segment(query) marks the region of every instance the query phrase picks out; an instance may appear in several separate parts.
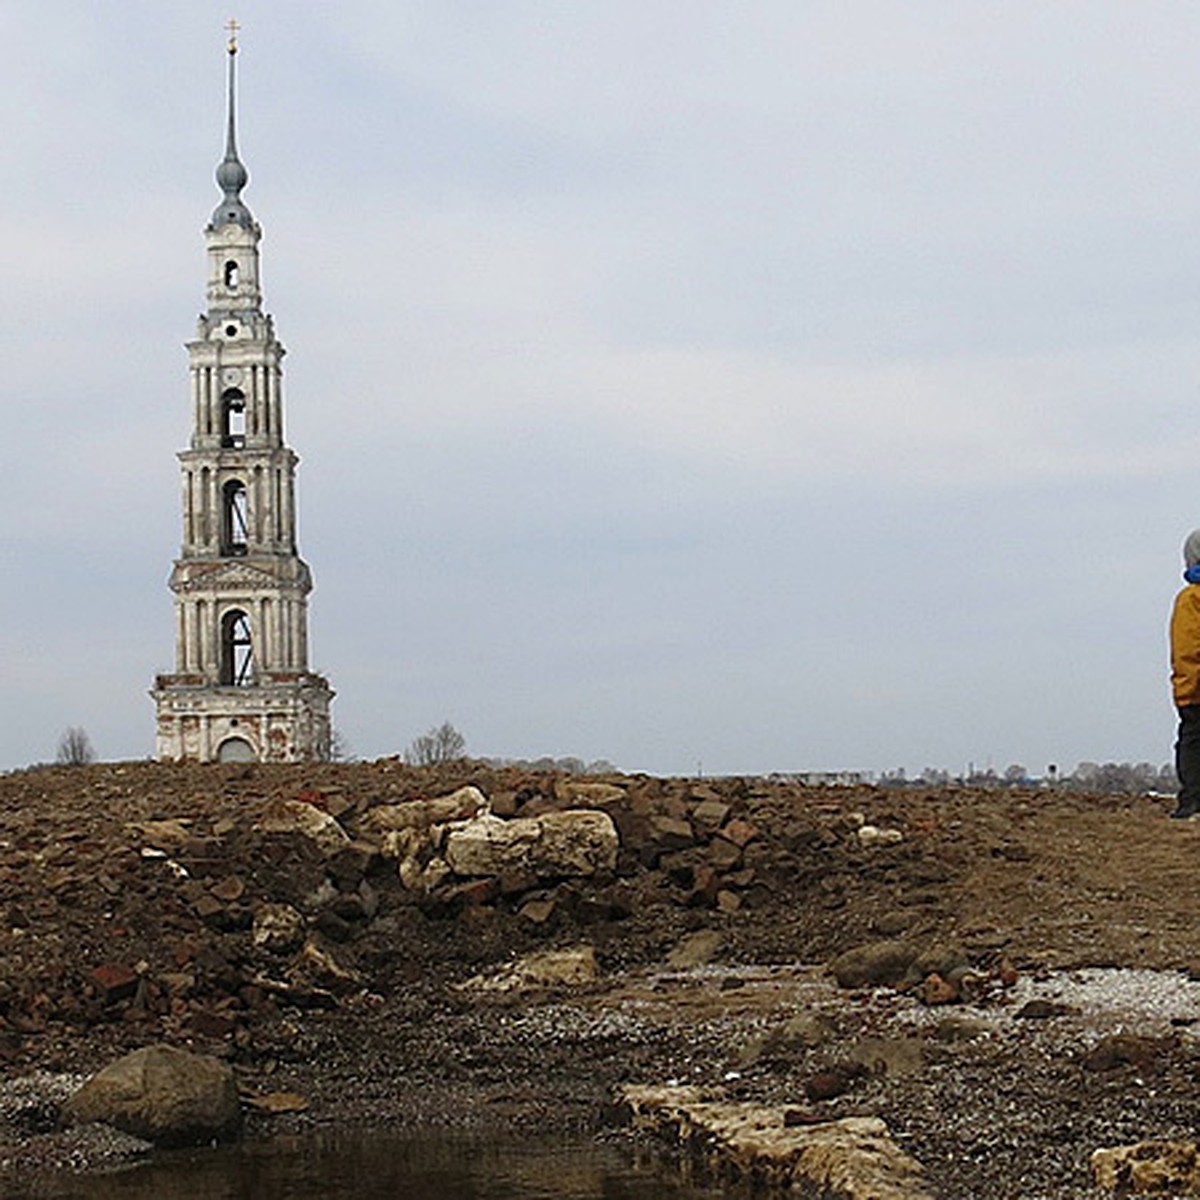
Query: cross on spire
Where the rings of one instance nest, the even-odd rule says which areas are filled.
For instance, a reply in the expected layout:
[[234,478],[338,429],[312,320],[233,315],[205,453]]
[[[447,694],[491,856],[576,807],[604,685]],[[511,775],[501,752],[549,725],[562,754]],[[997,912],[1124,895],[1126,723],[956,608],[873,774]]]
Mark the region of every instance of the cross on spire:
[[238,49],[237,40],[237,34],[241,27],[239,22],[234,18],[231,17],[225,27],[229,33],[228,50],[231,55],[236,54]]

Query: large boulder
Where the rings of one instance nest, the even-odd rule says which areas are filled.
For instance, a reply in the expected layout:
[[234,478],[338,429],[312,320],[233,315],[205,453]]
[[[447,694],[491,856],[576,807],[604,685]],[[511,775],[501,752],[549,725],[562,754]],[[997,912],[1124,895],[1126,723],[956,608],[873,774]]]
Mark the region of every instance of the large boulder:
[[376,806],[368,811],[364,820],[367,828],[379,835],[390,831],[416,829],[427,830],[432,826],[470,819],[489,811],[489,803],[484,794],[475,786],[465,786],[445,796]]
[[483,814],[450,830],[446,839],[444,857],[453,872],[463,876],[496,876],[506,871],[528,868],[530,848],[541,837],[541,826],[538,820],[530,818],[501,819],[490,814]]
[[874,1117],[846,1117],[811,1126],[790,1124],[786,1109],[708,1097],[692,1086],[622,1086],[618,1098],[629,1110],[634,1128],[672,1138],[704,1160],[711,1175],[729,1181],[752,1179],[764,1192],[836,1197],[840,1200],[932,1200],[922,1166],[893,1140],[884,1121]]
[[467,877],[498,876],[509,872],[527,871],[540,878],[591,876],[602,870],[612,870],[616,863],[619,839],[611,818],[602,811],[590,809],[543,813],[540,817],[505,820],[487,813],[451,827],[446,836],[444,857],[454,874]]
[[920,953],[920,947],[911,942],[888,940],[858,946],[839,955],[829,963],[829,968],[842,988],[858,988],[876,986],[894,986],[917,981],[916,963]]
[[615,867],[619,845],[618,835],[612,820],[605,812],[594,810],[569,810],[545,813],[539,819],[541,836],[531,849],[531,867],[540,877],[569,876],[590,876],[602,870],[611,870]]
[[256,823],[256,829],[263,834],[293,833],[300,834],[313,842],[324,855],[332,856],[347,848],[351,843],[351,839],[336,819],[328,813],[307,802],[299,800],[278,800],[270,804]]
[[99,1071],[68,1099],[63,1109],[67,1116],[80,1123],[101,1122],[160,1146],[186,1146],[230,1139],[240,1131],[241,1113],[236,1082],[231,1068],[219,1060],[162,1044],[136,1050]]

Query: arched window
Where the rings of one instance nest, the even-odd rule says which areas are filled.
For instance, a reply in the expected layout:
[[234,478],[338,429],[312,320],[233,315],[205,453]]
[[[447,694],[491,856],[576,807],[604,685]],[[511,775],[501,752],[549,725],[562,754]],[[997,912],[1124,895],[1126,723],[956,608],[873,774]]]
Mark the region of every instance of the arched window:
[[250,622],[246,612],[234,609],[224,615],[221,624],[221,646],[220,683],[224,686],[245,686],[253,683],[253,649]]
[[223,392],[221,398],[221,443],[224,448],[242,448],[245,444],[245,395],[240,389],[232,388]]
[[237,288],[239,280],[239,268],[238,263],[234,260],[225,261],[224,268],[224,283],[226,288],[233,289]]
[[222,512],[222,553],[227,556],[238,556],[247,554],[249,524],[248,517],[248,502],[245,484],[240,480],[231,480],[224,485]]

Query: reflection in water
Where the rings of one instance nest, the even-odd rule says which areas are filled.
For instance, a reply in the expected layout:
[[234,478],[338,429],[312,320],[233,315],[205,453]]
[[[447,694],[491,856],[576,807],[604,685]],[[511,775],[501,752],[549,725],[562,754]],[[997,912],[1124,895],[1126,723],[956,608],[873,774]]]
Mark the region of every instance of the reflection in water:
[[667,1181],[653,1172],[636,1170],[619,1149],[582,1143],[481,1140],[442,1134],[352,1133],[274,1139],[227,1148],[158,1155],[147,1162],[120,1171],[98,1175],[60,1177],[27,1184],[27,1190],[6,1193],[17,1200],[287,1200],[492,1200],[679,1200],[728,1194]]

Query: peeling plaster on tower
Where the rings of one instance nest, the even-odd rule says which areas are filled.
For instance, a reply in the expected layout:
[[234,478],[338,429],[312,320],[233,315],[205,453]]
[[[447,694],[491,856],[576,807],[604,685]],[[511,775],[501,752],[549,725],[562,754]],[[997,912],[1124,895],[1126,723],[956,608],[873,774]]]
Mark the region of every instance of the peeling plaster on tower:
[[284,441],[281,363],[285,352],[262,305],[259,264],[261,229],[240,197],[249,177],[237,154],[235,120],[236,23],[232,23],[228,54],[228,125],[225,157],[215,172],[223,197],[205,231],[208,265],[207,310],[199,319],[196,339],[189,343],[192,419],[191,446],[178,454],[182,470],[183,540],[169,584],[175,595],[175,673],[158,676],[152,693],[157,709],[157,759],[171,761],[293,761],[329,758],[330,704],[334,694],[325,678],[308,670],[307,598],[313,586],[309,569],[297,553],[295,475],[298,458]]

